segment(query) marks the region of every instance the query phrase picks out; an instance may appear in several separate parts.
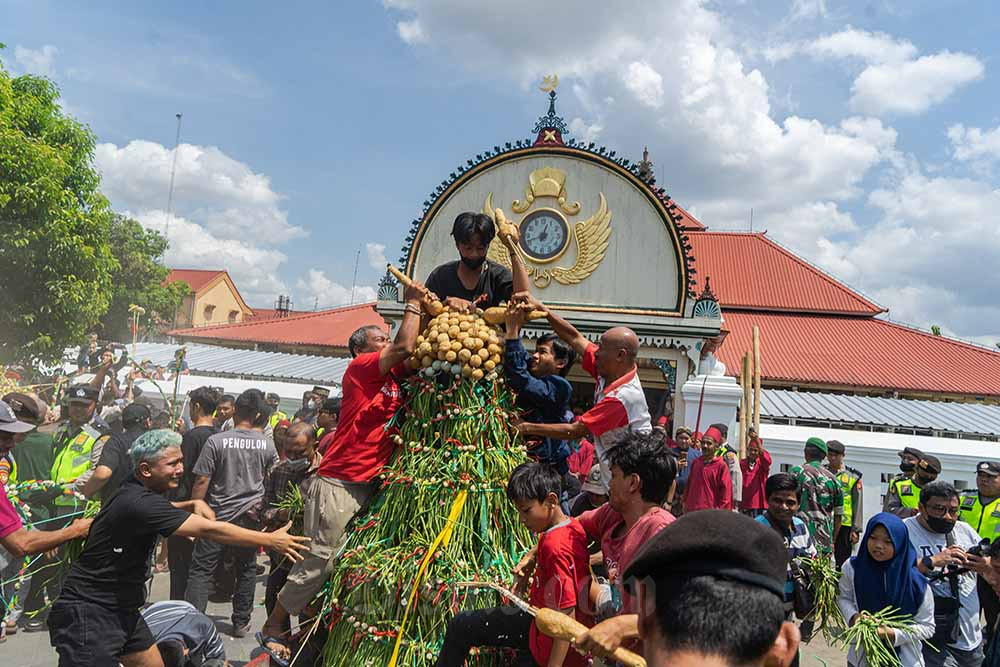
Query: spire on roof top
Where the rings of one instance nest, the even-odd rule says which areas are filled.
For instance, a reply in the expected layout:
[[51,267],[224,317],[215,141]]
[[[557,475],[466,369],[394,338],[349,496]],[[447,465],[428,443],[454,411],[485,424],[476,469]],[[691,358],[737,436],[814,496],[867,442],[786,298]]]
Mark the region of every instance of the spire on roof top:
[[547,114],[539,118],[533,130],[537,135],[534,145],[564,145],[563,136],[569,132],[568,128],[563,118],[557,115],[555,107],[557,96],[555,90],[558,84],[558,75],[551,75],[544,78],[539,90],[549,93],[549,108]]
[[639,173],[638,175],[644,180],[649,180],[653,175],[653,164],[649,159],[649,154],[648,147],[644,147],[642,161],[638,164]]

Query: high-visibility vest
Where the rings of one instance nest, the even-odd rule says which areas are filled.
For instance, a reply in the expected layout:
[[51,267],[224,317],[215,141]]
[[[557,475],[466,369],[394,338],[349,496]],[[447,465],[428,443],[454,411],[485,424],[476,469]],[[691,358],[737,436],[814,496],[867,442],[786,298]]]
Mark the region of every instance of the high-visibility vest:
[[903,507],[911,509],[917,509],[918,507],[921,487],[915,483],[912,479],[905,478],[897,480],[892,483],[900,500]]
[[837,473],[837,478],[842,487],[844,499],[842,525],[849,526],[853,526],[853,490],[861,478],[861,473],[854,469],[845,466],[845,469]]
[[967,523],[983,538],[993,539],[1000,531],[1000,498],[995,499],[986,505],[982,505],[978,492],[972,491],[963,494],[959,512],[961,520]]
[[276,427],[277,423],[282,420],[288,419],[287,414],[276,409],[272,414],[269,421],[272,430]]
[[[89,469],[91,453],[96,442],[105,435],[89,424],[85,424],[77,435],[67,442],[69,431],[63,432],[58,440],[62,446],[55,457],[51,471],[51,479],[57,483],[64,484],[76,479],[82,475]],[[61,495],[53,501],[55,505],[74,506],[79,502],[73,496]]]

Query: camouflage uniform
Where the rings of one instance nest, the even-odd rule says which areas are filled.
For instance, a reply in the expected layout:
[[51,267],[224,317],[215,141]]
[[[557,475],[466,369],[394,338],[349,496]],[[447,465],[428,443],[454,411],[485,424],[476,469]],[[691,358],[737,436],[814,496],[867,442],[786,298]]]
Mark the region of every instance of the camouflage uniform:
[[834,548],[834,537],[843,515],[844,503],[842,487],[835,475],[821,465],[821,461],[812,461],[800,466],[794,466],[788,473],[796,478],[801,488],[799,517],[805,522],[820,554],[832,555]]

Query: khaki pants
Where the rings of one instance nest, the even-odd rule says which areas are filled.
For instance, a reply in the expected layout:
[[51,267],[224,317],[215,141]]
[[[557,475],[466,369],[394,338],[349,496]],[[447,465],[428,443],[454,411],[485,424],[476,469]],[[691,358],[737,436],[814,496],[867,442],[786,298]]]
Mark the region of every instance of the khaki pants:
[[278,595],[278,601],[290,615],[298,616],[322,587],[329,574],[334,558],[342,542],[347,525],[367,504],[373,493],[374,485],[367,483],[353,483],[317,476],[311,480],[305,497],[303,523],[304,534],[311,539],[309,553],[304,554],[304,560],[294,564],[288,575],[287,581]]

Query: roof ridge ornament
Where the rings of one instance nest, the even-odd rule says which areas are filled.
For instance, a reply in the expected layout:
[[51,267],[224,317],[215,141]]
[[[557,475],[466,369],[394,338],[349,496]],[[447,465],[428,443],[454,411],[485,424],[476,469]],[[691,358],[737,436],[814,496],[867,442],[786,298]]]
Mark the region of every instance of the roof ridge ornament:
[[537,135],[534,145],[564,145],[563,136],[569,134],[568,128],[563,118],[556,113],[555,104],[557,98],[556,89],[558,85],[558,75],[549,75],[544,77],[543,81],[539,88],[543,92],[549,92],[549,108],[547,113],[539,118],[532,131]]
[[710,277],[706,276],[704,288],[702,292],[695,303],[692,315],[695,317],[722,318],[721,308],[716,297],[710,287]]

